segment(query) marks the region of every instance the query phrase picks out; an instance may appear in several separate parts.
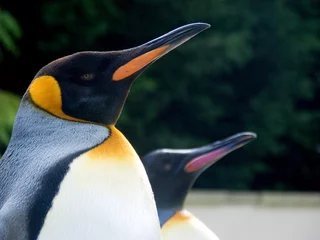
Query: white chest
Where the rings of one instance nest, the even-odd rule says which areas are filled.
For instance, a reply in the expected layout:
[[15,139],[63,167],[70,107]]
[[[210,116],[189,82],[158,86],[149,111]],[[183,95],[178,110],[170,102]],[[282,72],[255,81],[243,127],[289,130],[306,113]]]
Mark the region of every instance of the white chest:
[[185,210],[183,212],[179,212],[174,215],[162,228],[162,232],[163,240],[176,240],[180,239],[187,240],[219,240],[219,238],[204,224],[201,221]]
[[59,192],[53,201],[52,207],[48,213],[38,239],[39,240],[123,240],[129,239],[134,240],[161,240],[159,223],[152,191],[144,169],[140,161],[116,161],[105,159],[91,159],[85,154],[76,159],[71,165],[70,169],[60,186]]

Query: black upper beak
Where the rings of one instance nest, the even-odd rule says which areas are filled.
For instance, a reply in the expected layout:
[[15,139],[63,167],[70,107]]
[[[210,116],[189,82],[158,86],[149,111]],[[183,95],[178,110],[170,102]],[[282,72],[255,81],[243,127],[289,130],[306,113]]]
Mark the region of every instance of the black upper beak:
[[233,151],[247,144],[256,138],[256,134],[251,132],[244,132],[232,136],[220,141],[218,141],[203,147],[194,149],[192,152],[192,159],[187,161],[185,167],[185,171],[188,172],[204,171],[206,169],[216,162],[224,156]]
[[164,54],[177,47],[188,40],[206,29],[210,27],[210,25],[205,23],[195,23],[191,24],[185,25],[169,32],[138,47],[139,48],[144,48],[148,51],[156,49],[161,47],[168,46],[168,47]]
[[210,27],[210,25],[205,23],[193,23],[180,27],[144,44],[140,46],[122,51],[128,55],[126,56],[130,55],[129,59],[114,72],[113,76],[113,80],[116,81],[122,80],[132,75],[145,68],[164,55],[196,35],[206,29]]

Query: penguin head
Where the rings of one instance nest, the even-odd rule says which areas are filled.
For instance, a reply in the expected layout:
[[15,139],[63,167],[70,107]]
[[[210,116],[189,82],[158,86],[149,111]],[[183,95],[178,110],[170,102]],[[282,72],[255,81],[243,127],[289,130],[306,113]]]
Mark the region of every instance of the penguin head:
[[119,116],[130,89],[132,83],[145,69],[155,61],[170,51],[204,30],[211,26],[203,23],[195,23],[180,27],[160,37],[146,43],[140,46],[125,50],[108,52],[81,52],[58,59],[48,64],[39,71],[30,85],[24,97],[24,100],[29,100],[39,108],[59,118],[76,121],[93,122],[100,124],[108,125],[115,124]]
[[244,132],[232,136],[220,141],[214,142],[208,145],[197,148],[189,149],[161,149],[153,151],[144,156],[142,159],[144,165],[154,192],[155,197],[158,209],[182,209],[187,193],[201,173],[224,156],[233,151],[247,144],[256,138],[256,134],[249,132]]

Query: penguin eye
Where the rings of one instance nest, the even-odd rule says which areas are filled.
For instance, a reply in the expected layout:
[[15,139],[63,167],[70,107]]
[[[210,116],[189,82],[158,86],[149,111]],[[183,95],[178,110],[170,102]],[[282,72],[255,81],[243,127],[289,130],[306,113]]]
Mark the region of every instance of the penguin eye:
[[170,171],[172,167],[173,166],[169,163],[166,163],[166,165],[165,163],[163,167],[166,172]]
[[88,73],[81,76],[82,81],[83,80],[86,81],[90,81],[96,76],[92,73]]

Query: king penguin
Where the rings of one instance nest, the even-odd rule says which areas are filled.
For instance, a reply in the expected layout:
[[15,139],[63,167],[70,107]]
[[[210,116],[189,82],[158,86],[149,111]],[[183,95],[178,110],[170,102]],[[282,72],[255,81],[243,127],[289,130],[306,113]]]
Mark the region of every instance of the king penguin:
[[194,183],[201,173],[224,156],[246,144],[256,138],[256,134],[249,132],[243,132],[205,146],[191,149],[161,149],[153,151],[144,156],[142,160],[148,175],[154,194],[155,198],[162,231],[163,240],[174,240],[178,239],[191,240],[218,240],[219,238],[203,223],[188,211],[184,209],[184,203],[187,195]]
[[137,47],[121,51],[103,52],[81,52],[58,59],[45,66],[38,72],[24,95],[16,117],[10,142],[0,162],[0,240],[118,240],[161,240],[160,226],[151,186],[141,161],[133,148],[120,131],[115,128],[132,83],[147,67],[162,56],[210,26],[203,23],[195,23],[180,27],[162,36]]

